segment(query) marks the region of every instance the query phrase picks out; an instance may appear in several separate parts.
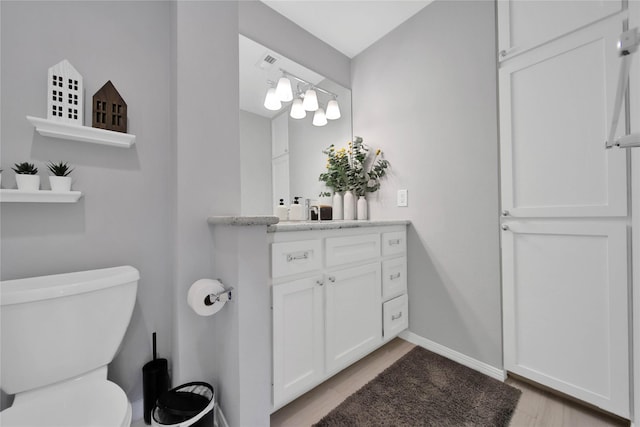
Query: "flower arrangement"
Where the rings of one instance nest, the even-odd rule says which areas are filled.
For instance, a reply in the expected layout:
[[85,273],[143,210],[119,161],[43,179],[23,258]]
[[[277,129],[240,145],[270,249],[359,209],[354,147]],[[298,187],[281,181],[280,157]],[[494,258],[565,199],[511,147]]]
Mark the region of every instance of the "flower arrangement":
[[332,188],[336,192],[345,191],[349,189],[349,174],[350,168],[349,157],[344,147],[336,150],[334,144],[333,144],[323,151],[327,156],[326,172],[320,174],[319,179],[320,181],[324,182],[327,187]]
[[380,179],[386,175],[386,169],[391,165],[388,161],[382,158],[382,151],[377,149],[373,158],[370,158],[370,149],[363,142],[362,137],[355,137],[353,141],[348,142],[348,148],[341,148],[336,150],[333,144],[322,152],[328,156],[327,163],[327,172],[320,174],[319,180],[324,182],[326,186],[331,188],[336,192],[349,190],[354,191],[357,196],[363,196],[368,192],[376,192],[380,187]]

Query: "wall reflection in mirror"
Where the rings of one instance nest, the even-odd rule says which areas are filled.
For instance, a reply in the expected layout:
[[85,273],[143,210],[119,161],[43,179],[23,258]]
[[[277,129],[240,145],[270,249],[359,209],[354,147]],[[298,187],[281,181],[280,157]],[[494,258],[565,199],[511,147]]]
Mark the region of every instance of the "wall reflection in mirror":
[[318,199],[320,193],[327,190],[317,178],[326,168],[326,156],[321,152],[332,144],[343,146],[352,138],[351,91],[315,72],[246,37],[239,35],[240,115],[241,185],[241,215],[273,215],[275,206],[280,198],[289,206],[296,195],[303,199]]

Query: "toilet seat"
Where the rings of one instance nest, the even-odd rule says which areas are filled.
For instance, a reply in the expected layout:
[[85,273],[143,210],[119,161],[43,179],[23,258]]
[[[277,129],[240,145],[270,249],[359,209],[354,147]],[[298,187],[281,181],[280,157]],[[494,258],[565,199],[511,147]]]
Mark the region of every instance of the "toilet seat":
[[46,392],[36,393],[28,398],[16,399],[14,405],[0,413],[0,418],[3,427],[23,426],[28,427],[50,426],[81,427],[129,427],[131,420],[131,406],[123,390],[113,383],[104,379],[96,379],[92,378],[78,380],[65,383],[57,387],[53,387]]

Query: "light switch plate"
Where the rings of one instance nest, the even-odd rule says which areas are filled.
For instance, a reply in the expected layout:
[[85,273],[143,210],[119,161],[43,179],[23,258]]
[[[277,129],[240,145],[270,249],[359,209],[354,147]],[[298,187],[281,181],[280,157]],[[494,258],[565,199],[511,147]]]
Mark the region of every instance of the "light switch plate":
[[402,189],[397,191],[397,206],[400,207],[404,207],[408,206],[408,193],[407,189]]

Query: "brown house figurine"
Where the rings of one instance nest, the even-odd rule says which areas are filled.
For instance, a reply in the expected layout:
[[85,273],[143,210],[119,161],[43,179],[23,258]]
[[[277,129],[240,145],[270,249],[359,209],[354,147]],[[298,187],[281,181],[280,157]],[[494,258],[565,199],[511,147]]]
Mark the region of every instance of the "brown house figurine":
[[111,81],[107,81],[93,96],[93,102],[92,127],[127,133],[127,105],[114,86]]

